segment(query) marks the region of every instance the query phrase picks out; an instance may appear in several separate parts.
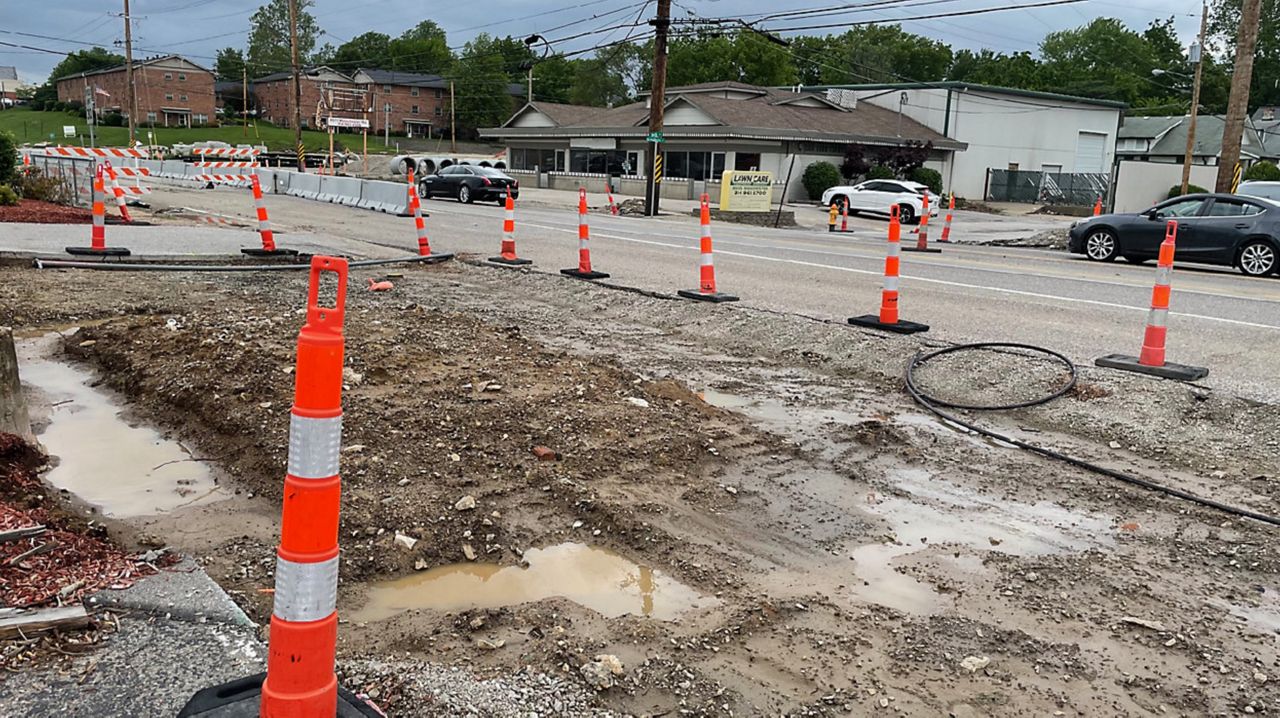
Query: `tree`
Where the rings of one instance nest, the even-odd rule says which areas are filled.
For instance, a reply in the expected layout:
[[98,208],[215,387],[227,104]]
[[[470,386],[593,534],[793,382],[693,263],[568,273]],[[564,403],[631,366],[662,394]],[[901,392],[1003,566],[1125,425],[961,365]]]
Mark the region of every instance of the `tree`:
[[438,24],[426,19],[390,42],[387,50],[388,64],[381,69],[428,74],[442,74],[447,72],[454,62],[454,56],[448,45],[446,33]]
[[[246,59],[251,75],[259,76],[289,69],[292,63],[289,0],[270,0],[260,7],[250,19],[251,23]],[[314,5],[314,0],[293,0],[297,6],[297,44],[300,58],[307,58],[315,48],[320,28],[308,9]]]
[[932,82],[944,79],[952,63],[952,49],[944,43],[905,31],[898,25],[860,26],[837,36],[798,38],[793,45],[798,80],[804,84],[843,84],[863,82]]
[[1275,163],[1267,161],[1260,161],[1251,166],[1243,175],[1243,179],[1247,181],[1266,181],[1273,182],[1280,181],[1280,170]]
[[1126,28],[1121,21],[1111,18],[1098,18],[1083,27],[1051,33],[1040,43],[1045,83],[1063,93],[1135,103],[1153,94],[1152,88],[1160,86],[1153,83],[1152,70],[1157,68],[1157,54],[1143,36]]
[[503,55],[499,48],[500,41],[482,33],[465,45],[456,65],[454,74],[458,77],[456,88],[456,113],[459,124],[470,129],[499,125],[507,120],[513,112],[513,102],[509,90],[511,79],[504,69]]
[[789,84],[795,81],[796,73],[789,54],[785,49],[773,44],[753,33],[744,31],[727,34],[718,30],[712,31],[702,30],[693,36],[678,37],[670,42],[668,62],[668,85],[675,86],[721,81],[735,81],[764,86]]
[[579,60],[573,60],[556,55],[539,61],[534,66],[534,99],[549,102],[564,103],[577,102],[572,98],[578,71]]
[[391,69],[391,36],[377,32],[366,32],[339,46],[335,52],[329,64],[336,68],[351,71],[360,68]]
[[951,80],[1012,87],[1031,90],[1048,89],[1043,85],[1041,63],[1028,52],[1005,54],[986,49],[975,52],[964,48],[955,54],[946,78]]
[[[1280,105],[1280,0],[1263,0],[1250,94],[1250,110],[1262,105]],[[1209,26],[1211,45],[1220,61],[1227,64],[1234,55],[1241,20],[1242,0],[1218,0],[1212,7]]]
[[217,50],[214,70],[217,79],[224,81],[242,81],[245,67],[245,60],[242,50],[230,47]]
[[87,50],[81,50],[70,53],[52,69],[48,81],[33,93],[32,104],[35,109],[50,109],[58,100],[56,80],[60,78],[81,73],[123,65],[125,61],[124,57],[100,47],[95,47]]

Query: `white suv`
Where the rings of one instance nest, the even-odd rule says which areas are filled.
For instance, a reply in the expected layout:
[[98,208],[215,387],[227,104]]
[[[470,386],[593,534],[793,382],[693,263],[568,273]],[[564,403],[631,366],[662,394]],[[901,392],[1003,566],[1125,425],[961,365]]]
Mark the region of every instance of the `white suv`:
[[824,206],[835,206],[846,205],[851,213],[865,212],[888,215],[893,205],[899,205],[901,222],[906,223],[917,222],[923,213],[924,196],[929,196],[931,217],[939,215],[940,198],[932,193],[927,186],[914,182],[898,180],[868,180],[857,185],[832,187],[823,194],[822,201]]
[[1280,182],[1270,181],[1251,181],[1240,184],[1236,194],[1264,199],[1274,203],[1280,204]]

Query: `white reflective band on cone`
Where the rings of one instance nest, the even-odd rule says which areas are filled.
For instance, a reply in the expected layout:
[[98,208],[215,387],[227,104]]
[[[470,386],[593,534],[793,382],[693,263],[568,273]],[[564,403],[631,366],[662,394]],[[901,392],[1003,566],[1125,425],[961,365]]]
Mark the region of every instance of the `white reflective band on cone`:
[[1157,327],[1166,327],[1167,325],[1168,309],[1164,308],[1159,309],[1153,308],[1150,312],[1148,322],[1148,326]]
[[289,438],[288,475],[303,479],[324,479],[338,475],[341,441],[342,417],[314,419],[291,414]]
[[1168,266],[1160,266],[1158,269],[1156,283],[1157,286],[1171,286],[1171,281],[1172,267]]
[[713,255],[710,253],[702,254],[701,266],[714,266]]
[[889,246],[888,257],[900,257],[900,242],[890,242]]
[[579,246],[580,250],[584,250],[588,248],[588,239],[580,239]]
[[883,289],[886,291],[897,291],[899,288],[899,277],[895,276],[886,276],[884,280]]
[[335,612],[338,580],[339,557],[335,557],[327,561],[315,563],[298,563],[286,560],[277,555],[273,615],[282,620],[293,622],[312,622],[326,618]]

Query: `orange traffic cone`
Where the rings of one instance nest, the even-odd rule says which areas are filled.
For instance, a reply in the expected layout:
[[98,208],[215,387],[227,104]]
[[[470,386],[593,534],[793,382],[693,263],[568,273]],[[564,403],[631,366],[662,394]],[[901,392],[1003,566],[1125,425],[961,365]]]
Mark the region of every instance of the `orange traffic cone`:
[[891,216],[888,237],[888,252],[885,264],[885,275],[882,293],[882,303],[879,315],[867,315],[851,318],[847,321],[853,325],[878,329],[901,334],[911,334],[928,331],[929,326],[901,320],[899,314],[900,249],[901,239],[900,209],[898,205],[894,205],[891,210]]
[[451,253],[433,253],[430,246],[424,218],[421,211],[421,205],[417,189],[413,170],[408,171],[408,205],[414,219],[418,240],[419,256],[426,258],[421,263],[432,264],[447,261],[455,256]]
[[1140,356],[1111,355],[1095,360],[1098,366],[1125,370],[1185,381],[1193,381],[1206,377],[1210,371],[1206,368],[1169,363],[1165,361],[1165,349],[1171,292],[1171,281],[1176,249],[1177,221],[1172,219],[1167,223],[1166,237],[1160,247],[1156,282],[1154,287],[1150,311]]
[[928,241],[929,225],[931,217],[931,207],[929,194],[923,195],[922,213],[917,234],[917,242],[915,246],[902,247],[902,251],[929,253],[941,253],[941,248],[931,248]]
[[514,201],[509,187],[506,194],[504,222],[500,256],[488,258],[490,262],[512,266],[519,266],[532,264],[532,260],[522,259],[517,256],[515,238],[515,214]]
[[589,242],[590,238],[587,216],[588,212],[586,189],[581,187],[579,199],[579,264],[578,268],[562,269],[560,273],[573,277],[590,280],[608,278],[610,274],[593,271],[590,256]]
[[93,187],[91,246],[87,248],[81,247],[68,247],[64,250],[69,254],[79,256],[112,256],[119,257],[128,256],[132,253],[128,249],[107,247],[105,243],[105,198],[104,169],[102,165],[97,165],[95,173]]
[[739,297],[718,292],[716,288],[715,272],[710,225],[710,216],[709,195],[704,193],[701,198],[701,231],[700,250],[701,254],[700,277],[700,284],[698,290],[681,290],[677,293],[683,297],[703,301],[718,303],[738,301]]
[[949,204],[942,234],[939,240],[940,243],[950,243],[950,236],[955,206],[955,196],[954,191],[950,196]]

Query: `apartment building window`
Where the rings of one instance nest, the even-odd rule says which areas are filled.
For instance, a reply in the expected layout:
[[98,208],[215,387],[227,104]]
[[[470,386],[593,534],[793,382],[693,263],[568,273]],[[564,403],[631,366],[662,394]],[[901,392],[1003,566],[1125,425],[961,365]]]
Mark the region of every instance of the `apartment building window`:
[[203,125],[208,123],[208,116],[203,114],[198,114],[194,116],[194,120],[196,124]]
[[411,96],[416,97],[420,96],[419,95],[419,88],[413,87],[415,88],[411,88]]
[[443,111],[441,107],[437,105],[434,109],[434,115],[438,117],[443,115]]
[[158,117],[156,112],[147,112],[146,117],[147,123],[153,124],[157,121]]
[[443,97],[443,90],[439,88],[438,88],[434,90],[434,94],[435,98],[439,99]]
[[179,81],[186,81],[187,77],[185,73],[179,73],[178,78]]
[[173,79],[173,77],[172,73],[165,73],[164,76],[165,81],[169,81]]
[[386,94],[390,94],[392,91],[392,86],[390,85],[383,85],[383,93]]
[[414,104],[411,108],[411,113],[416,115],[419,114],[419,106]]
[[171,94],[166,94],[164,98],[168,101],[172,101],[175,97]]
[[180,96],[180,100],[184,102],[188,102],[188,96],[184,94]]

